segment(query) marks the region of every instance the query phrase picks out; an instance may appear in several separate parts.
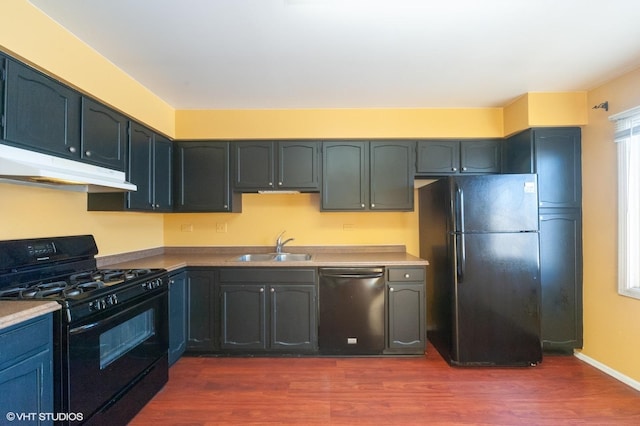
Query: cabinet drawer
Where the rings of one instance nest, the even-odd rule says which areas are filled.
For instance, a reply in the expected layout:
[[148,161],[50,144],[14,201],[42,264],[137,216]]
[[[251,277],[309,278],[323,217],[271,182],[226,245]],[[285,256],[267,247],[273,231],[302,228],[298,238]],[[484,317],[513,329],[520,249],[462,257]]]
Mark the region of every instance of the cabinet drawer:
[[425,272],[424,268],[414,267],[409,268],[388,268],[388,281],[393,282],[421,282],[425,280]]
[[52,327],[51,314],[40,318],[16,325],[0,332],[0,367],[7,363],[16,361],[24,355],[49,344],[52,333]]

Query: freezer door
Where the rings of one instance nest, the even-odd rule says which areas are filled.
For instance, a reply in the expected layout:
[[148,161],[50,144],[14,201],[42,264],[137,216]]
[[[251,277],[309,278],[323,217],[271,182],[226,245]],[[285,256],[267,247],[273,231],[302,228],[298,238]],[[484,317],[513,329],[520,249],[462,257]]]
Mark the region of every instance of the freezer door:
[[538,230],[538,205],[537,176],[533,174],[514,174],[512,175],[466,176],[450,178],[450,188],[453,207],[453,231],[458,232],[512,232]]
[[538,233],[499,233],[451,235],[453,245],[457,254],[453,298],[453,315],[451,363],[459,365],[527,365],[541,362],[542,356],[539,310],[540,285],[539,276]]

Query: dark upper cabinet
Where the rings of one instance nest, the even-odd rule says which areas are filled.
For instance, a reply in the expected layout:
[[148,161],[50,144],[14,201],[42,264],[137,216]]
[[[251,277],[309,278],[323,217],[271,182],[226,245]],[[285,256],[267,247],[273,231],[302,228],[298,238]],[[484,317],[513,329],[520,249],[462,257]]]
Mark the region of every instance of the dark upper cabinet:
[[6,59],[6,107],[4,111],[6,124],[4,138],[10,144],[49,154],[77,160],[81,158],[80,121],[81,95],[75,91],[33,69],[11,59]]
[[376,141],[370,143],[369,164],[369,209],[374,210],[412,210],[414,203],[414,161],[415,143],[411,142]]
[[253,192],[261,190],[295,190],[312,192],[319,190],[319,143],[314,141],[238,141],[233,143],[233,161],[234,189],[241,192]]
[[537,173],[539,189],[539,207],[544,208],[581,208],[581,136],[579,128],[545,128],[543,129],[530,129],[508,138],[504,147],[504,165],[505,173]]
[[5,139],[5,109],[6,99],[5,95],[6,91],[6,79],[7,63],[8,59],[0,53],[0,140]]
[[322,148],[323,160],[322,210],[360,211],[365,210],[413,210],[414,142],[382,141],[371,142],[357,141],[344,141],[342,142],[324,142]]
[[416,174],[422,176],[440,176],[464,173],[475,174],[493,174],[501,172],[501,140],[467,140],[463,141],[453,140],[429,140],[419,141],[417,147],[417,165]]
[[82,97],[82,128],[81,139],[82,143],[81,158],[86,162],[118,170],[125,171],[128,119],[123,115],[100,103],[86,97]]
[[158,212],[172,212],[173,204],[172,182],[173,174],[173,147],[171,141],[136,122],[131,121],[129,131],[127,179],[138,187],[136,191],[109,193],[88,193],[88,210],[99,211],[120,211],[124,210]]
[[172,199],[172,144],[168,139],[156,134],[149,129],[135,122],[131,122],[129,148],[129,161],[128,174],[130,182],[136,184],[138,188],[136,192],[128,192],[128,209],[135,210],[166,212],[171,211],[173,206]]
[[241,195],[233,193],[230,189],[229,167],[230,161],[230,142],[199,142],[180,141],[174,143],[174,195],[174,210],[181,212],[241,212]]

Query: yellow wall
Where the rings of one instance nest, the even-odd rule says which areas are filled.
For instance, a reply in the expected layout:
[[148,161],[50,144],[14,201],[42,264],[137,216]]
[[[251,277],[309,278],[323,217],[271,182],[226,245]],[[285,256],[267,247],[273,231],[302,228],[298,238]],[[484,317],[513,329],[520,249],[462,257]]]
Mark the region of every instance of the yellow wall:
[[589,125],[583,128],[582,139],[583,190],[584,298],[584,354],[640,382],[640,364],[637,359],[640,348],[640,300],[617,295],[617,177],[616,148],[613,142],[613,124],[607,119],[611,115],[640,105],[640,70],[635,70],[588,93],[588,104],[592,106],[608,100],[610,109],[607,113],[604,109],[589,110]]

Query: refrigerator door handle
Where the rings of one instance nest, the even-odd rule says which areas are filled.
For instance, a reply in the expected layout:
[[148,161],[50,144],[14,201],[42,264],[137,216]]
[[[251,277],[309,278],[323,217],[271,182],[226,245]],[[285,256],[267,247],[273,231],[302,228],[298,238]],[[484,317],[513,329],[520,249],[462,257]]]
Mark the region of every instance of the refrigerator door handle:
[[[462,234],[463,233],[465,232],[465,228],[464,207],[464,193],[462,189],[463,188],[458,187],[457,189],[458,199],[458,206],[457,206],[459,214],[459,230]],[[464,238],[463,236],[463,240],[464,242]]]
[[457,270],[457,278],[458,283],[463,283],[466,266],[466,261],[465,236],[462,232],[456,235]]

